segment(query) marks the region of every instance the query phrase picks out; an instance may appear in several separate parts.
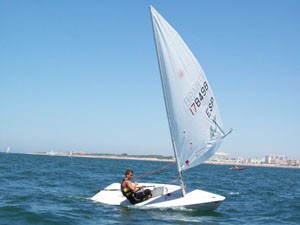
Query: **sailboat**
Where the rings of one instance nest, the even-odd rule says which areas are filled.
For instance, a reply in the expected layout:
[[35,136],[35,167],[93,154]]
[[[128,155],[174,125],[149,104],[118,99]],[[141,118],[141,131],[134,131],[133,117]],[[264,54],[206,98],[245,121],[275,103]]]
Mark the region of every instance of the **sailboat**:
[[10,153],[10,147],[7,147],[6,153]]
[[[152,198],[137,204],[133,207],[160,208],[181,207],[202,210],[215,210],[225,198],[220,195],[196,189],[196,191],[185,186],[182,174],[185,171],[198,165],[212,156],[216,151],[220,145],[223,138],[228,135],[231,131],[224,133],[221,120],[215,98],[212,92],[212,90],[200,65],[180,36],[162,16],[150,5],[151,16],[158,61],[160,72],[163,91],[171,138],[179,176],[180,185],[145,183],[139,183],[147,187],[152,191]],[[90,198],[95,201],[111,205],[124,205],[128,206],[132,204],[122,195],[120,188],[120,183],[114,183],[99,191],[94,197]]]

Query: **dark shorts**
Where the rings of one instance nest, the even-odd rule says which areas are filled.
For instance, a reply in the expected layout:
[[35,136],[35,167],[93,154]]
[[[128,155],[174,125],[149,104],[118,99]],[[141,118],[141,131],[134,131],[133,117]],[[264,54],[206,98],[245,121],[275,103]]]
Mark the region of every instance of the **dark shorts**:
[[133,193],[133,198],[131,202],[132,204],[136,204],[145,200],[149,198],[148,197],[151,195],[151,191],[149,189],[145,189],[145,190]]

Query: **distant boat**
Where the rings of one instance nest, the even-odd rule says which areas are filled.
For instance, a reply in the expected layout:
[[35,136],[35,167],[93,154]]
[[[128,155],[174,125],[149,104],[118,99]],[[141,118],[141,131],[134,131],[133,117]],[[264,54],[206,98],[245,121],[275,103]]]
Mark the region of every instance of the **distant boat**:
[[69,152],[69,157],[72,157],[72,151]]
[[53,156],[57,153],[52,150],[46,154],[49,154],[47,155]]
[[[216,151],[220,145],[222,140],[227,134],[231,132],[225,133],[222,128],[222,124],[215,98],[205,75],[200,65],[179,35],[155,9],[151,6],[151,15],[163,90],[171,137],[181,185],[177,185],[146,183],[140,185],[152,187],[152,198],[135,205],[135,207],[163,208],[174,207],[183,207],[201,210],[213,210],[217,208],[225,198],[222,196],[197,189],[194,190],[187,188],[183,181],[182,172],[198,165],[212,156]],[[113,183],[97,193],[91,200],[111,205],[132,205],[122,194],[120,188],[120,183]]]
[[230,170],[244,170],[245,168],[244,167],[240,167],[236,165],[232,167],[231,166]]
[[10,147],[7,147],[6,153],[10,153]]

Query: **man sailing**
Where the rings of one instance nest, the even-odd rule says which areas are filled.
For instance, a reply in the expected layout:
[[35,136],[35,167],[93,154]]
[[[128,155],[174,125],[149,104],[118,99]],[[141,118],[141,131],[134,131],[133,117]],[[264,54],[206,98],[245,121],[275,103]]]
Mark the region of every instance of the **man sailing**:
[[150,190],[148,189],[142,190],[146,187],[144,186],[138,186],[138,182],[136,182],[132,184],[131,182],[133,175],[133,170],[127,169],[125,173],[125,177],[121,182],[121,190],[123,194],[131,203],[132,204],[136,204],[148,199],[152,197],[152,194]]

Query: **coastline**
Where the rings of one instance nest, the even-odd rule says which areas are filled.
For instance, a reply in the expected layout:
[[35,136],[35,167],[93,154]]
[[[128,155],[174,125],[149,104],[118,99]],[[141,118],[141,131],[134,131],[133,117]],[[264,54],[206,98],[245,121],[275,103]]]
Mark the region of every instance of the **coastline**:
[[[121,155],[99,154],[77,154],[75,153],[71,155],[67,154],[69,153],[65,153],[59,152],[54,154],[50,154],[45,152],[36,152],[32,153],[26,153],[29,154],[36,155],[57,156],[72,157],[93,158],[116,159],[123,160],[132,160],[151,161],[172,162],[176,161],[175,160],[175,159],[162,158],[158,157],[139,156]],[[221,161],[212,161],[208,160],[202,163],[207,164],[208,164],[224,166],[236,166],[234,165],[249,167],[262,167],[281,168],[285,168],[300,169],[300,167],[295,166],[291,166],[272,164],[257,164],[251,163],[253,164],[245,163],[237,163]]]
[[93,158],[99,158],[112,159],[129,160],[134,160],[151,161],[162,161],[169,162],[174,161],[176,160],[168,159],[161,159],[153,157],[142,157],[126,156],[122,156],[114,155],[116,156],[108,155],[94,155],[90,154],[92,155],[74,155],[74,157],[78,157]]
[[93,158],[100,158],[111,159],[130,160],[137,160],[152,161],[156,161],[169,162],[176,161],[173,159],[162,158],[154,157],[150,157],[144,156],[146,157],[140,156],[132,156],[118,155],[100,154],[72,154],[71,156],[65,153],[50,154],[42,152],[36,152],[34,153],[28,153],[26,154],[38,155],[57,156],[62,156],[67,157],[65,156],[72,157]]
[[261,167],[278,168],[287,168],[296,169],[300,169],[300,167],[296,166],[279,165],[277,164],[270,164],[262,163],[264,164],[244,163],[236,163],[230,162],[218,161],[220,162],[214,161],[208,161],[210,160],[203,162],[206,164],[220,165],[225,166],[235,166],[252,167]]

